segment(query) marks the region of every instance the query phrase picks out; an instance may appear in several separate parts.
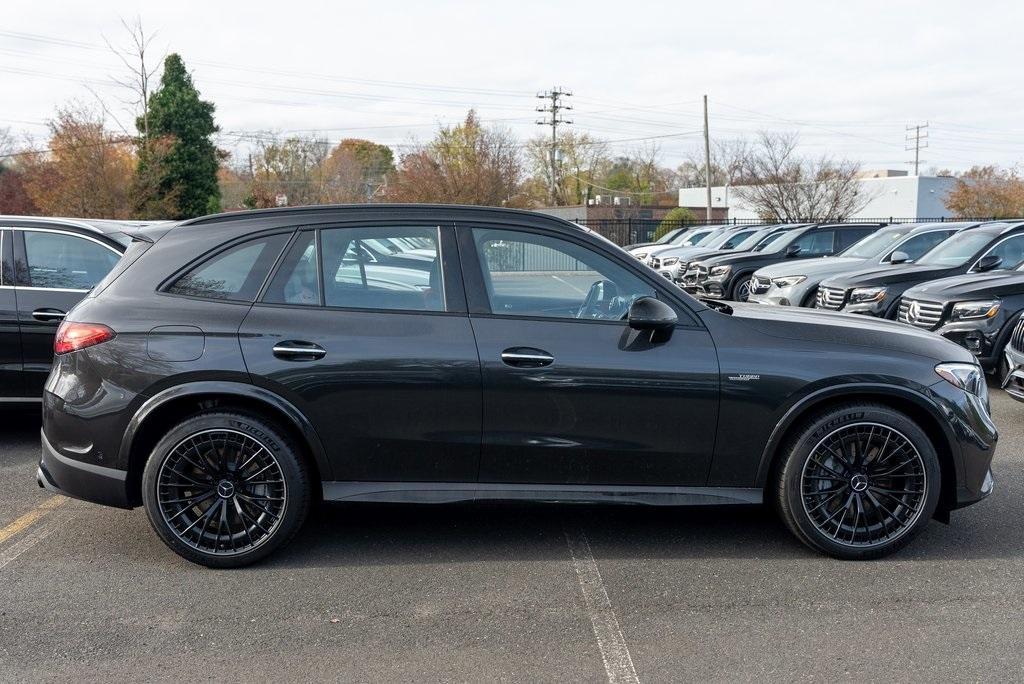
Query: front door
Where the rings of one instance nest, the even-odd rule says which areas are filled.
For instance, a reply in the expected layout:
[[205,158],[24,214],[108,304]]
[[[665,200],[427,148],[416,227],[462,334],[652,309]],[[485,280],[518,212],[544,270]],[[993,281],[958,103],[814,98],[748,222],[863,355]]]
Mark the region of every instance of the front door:
[[630,329],[624,319],[632,300],[647,294],[667,298],[654,272],[647,279],[584,241],[522,230],[459,226],[467,291],[483,375],[483,441],[480,482],[609,485],[704,485],[713,451],[719,392],[717,356],[709,334],[685,307],[676,303],[681,323],[666,340]]
[[371,481],[475,482],[480,450],[480,385],[479,362],[462,292],[452,228],[415,226],[329,227],[299,231],[258,304],[253,307],[239,331],[245,361],[254,381],[288,398],[311,420],[330,457],[335,481]]
[[23,389],[27,397],[41,397],[45,381],[52,365],[54,336],[66,313],[80,301],[119,261],[120,253],[101,241],[90,237],[55,230],[27,228],[13,231],[17,272],[16,295],[24,366]]

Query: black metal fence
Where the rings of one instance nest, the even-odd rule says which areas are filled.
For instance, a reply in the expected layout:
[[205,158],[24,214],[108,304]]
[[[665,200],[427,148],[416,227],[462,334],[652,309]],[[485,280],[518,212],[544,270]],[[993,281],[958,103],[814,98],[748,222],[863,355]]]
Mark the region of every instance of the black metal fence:
[[[643,218],[624,218],[620,219],[602,219],[580,220],[576,222],[598,233],[621,246],[654,241],[656,234],[663,225],[668,230],[699,225],[757,225],[767,223],[759,219],[731,219],[704,221],[665,221]],[[912,218],[885,217],[881,218],[861,218],[826,222],[833,223],[883,223],[888,224],[911,223],[936,223],[940,222],[993,220],[989,218]],[[821,219],[785,221],[787,223],[822,223]]]

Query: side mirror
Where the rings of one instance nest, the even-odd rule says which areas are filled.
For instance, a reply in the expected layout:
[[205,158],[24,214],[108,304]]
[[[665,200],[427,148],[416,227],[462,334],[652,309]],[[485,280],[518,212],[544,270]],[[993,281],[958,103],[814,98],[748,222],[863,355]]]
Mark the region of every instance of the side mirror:
[[905,252],[897,250],[892,253],[890,257],[890,263],[895,264],[902,264],[910,261],[910,256]]
[[796,256],[801,250],[800,245],[792,244],[787,247],[785,254],[787,258]]
[[628,323],[630,328],[637,330],[663,331],[673,328],[678,322],[677,314],[669,305],[653,297],[646,296],[636,299],[631,305],[628,312]]
[[975,266],[974,270],[978,272],[983,272],[997,268],[1001,264],[1002,260],[1000,256],[993,254],[988,254],[980,259]]

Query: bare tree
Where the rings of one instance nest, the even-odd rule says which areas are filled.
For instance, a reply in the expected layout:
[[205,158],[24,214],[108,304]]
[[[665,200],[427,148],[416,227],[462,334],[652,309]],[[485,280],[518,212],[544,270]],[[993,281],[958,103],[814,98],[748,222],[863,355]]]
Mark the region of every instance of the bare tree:
[[[127,72],[125,76],[111,77],[113,81],[130,93],[129,99],[123,101],[132,117],[136,119],[135,124],[142,138],[142,148],[146,147],[150,139],[149,116],[148,105],[151,92],[150,85],[158,72],[163,59],[148,60],[147,56],[156,33],[146,33],[141,18],[137,16],[131,23],[121,18],[121,23],[128,35],[127,45],[122,47],[116,46],[104,36],[107,46],[121,61]],[[106,112],[122,129],[127,134],[128,128],[120,123],[98,95],[94,93]]]
[[793,133],[762,132],[744,161],[744,184],[735,188],[736,195],[754,211],[766,220],[787,221],[813,219],[844,219],[864,208],[872,198],[859,181],[860,164],[850,160],[836,160],[826,155],[815,158],[801,156],[797,152],[799,136]]
[[[745,139],[731,139],[727,140],[713,141],[711,147],[711,184],[717,186],[742,184],[746,179],[745,165],[751,153],[751,143]],[[677,167],[676,172],[675,183],[681,187],[700,187],[706,185],[704,149],[701,147],[690,150],[684,162]]]
[[[560,135],[557,152],[560,166],[559,181],[557,191],[557,205],[583,205],[592,195],[594,187],[607,172],[611,164],[608,145],[605,141],[593,137],[588,134],[571,131]],[[550,157],[550,139],[544,136],[539,136],[526,143],[526,158],[533,172],[533,181],[536,191],[532,193],[540,204],[550,203],[550,189],[552,185]]]
[[327,180],[324,165],[331,147],[326,139],[314,137],[288,137],[283,139],[272,133],[266,132],[253,135],[253,151],[250,158],[251,175],[250,204],[257,207],[268,207],[276,205],[278,195],[285,195],[288,205],[295,206],[324,203],[327,192]]

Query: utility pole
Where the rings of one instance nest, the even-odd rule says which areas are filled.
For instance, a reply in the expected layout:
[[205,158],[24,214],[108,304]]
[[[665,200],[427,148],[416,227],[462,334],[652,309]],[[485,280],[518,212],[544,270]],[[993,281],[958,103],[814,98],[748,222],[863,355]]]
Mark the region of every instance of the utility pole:
[[706,219],[710,222],[712,218],[712,204],[710,146],[709,137],[708,112],[708,99],[706,93],[703,97],[704,135],[705,157],[706,193]]
[[549,152],[550,174],[550,185],[551,201],[553,206],[558,204],[559,170],[557,127],[561,124],[572,124],[572,120],[565,120],[560,117],[560,111],[572,110],[572,107],[562,103],[562,98],[571,97],[572,93],[556,86],[549,91],[537,94],[537,99],[550,100],[550,104],[542,107],[537,107],[536,111],[550,114],[550,118],[536,120],[537,125],[551,126],[551,148]]
[[920,154],[920,150],[928,147],[927,137],[928,138],[927,130],[922,133],[922,129],[927,129],[929,124],[926,122],[925,124],[909,125],[906,128],[907,133],[905,139],[907,143],[905,150],[909,151],[913,150],[915,155],[913,162],[907,162],[908,164],[912,163],[914,168],[914,176],[919,176]]

